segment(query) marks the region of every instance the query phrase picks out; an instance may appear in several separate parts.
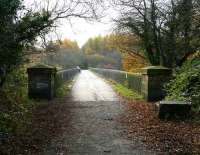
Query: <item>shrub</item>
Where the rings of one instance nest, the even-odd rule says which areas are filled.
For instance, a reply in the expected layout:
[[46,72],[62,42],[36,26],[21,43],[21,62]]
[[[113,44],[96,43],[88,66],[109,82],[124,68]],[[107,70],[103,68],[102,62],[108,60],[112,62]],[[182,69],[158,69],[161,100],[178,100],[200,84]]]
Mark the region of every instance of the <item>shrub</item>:
[[177,100],[182,101],[191,102],[193,106],[193,108],[196,112],[200,112],[200,52],[197,52],[196,54],[191,57],[193,58],[191,58],[184,63],[182,67],[178,70],[174,77],[174,79],[169,83],[166,86],[167,95],[166,100]]
[[20,129],[27,121],[27,119],[29,115],[29,110],[32,106],[31,102],[30,101],[27,96],[27,77],[25,73],[25,70],[15,70],[7,76],[6,81],[3,88],[0,91],[0,132],[7,133],[13,133],[18,129]]

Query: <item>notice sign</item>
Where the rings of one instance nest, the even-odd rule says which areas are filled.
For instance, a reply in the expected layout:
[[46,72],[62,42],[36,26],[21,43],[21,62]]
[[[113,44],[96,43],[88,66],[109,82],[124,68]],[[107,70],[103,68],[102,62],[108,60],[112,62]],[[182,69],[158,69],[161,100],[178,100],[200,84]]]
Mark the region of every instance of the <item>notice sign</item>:
[[41,83],[43,82],[40,82],[36,83],[36,89],[48,89],[49,85],[48,83],[43,83],[45,82]]

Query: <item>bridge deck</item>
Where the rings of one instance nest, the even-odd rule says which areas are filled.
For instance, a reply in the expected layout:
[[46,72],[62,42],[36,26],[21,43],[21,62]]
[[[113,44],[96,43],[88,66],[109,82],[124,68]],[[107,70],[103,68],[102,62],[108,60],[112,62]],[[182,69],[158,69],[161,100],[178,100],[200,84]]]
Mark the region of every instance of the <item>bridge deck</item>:
[[83,71],[77,77],[72,90],[72,102],[65,102],[69,106],[72,117],[70,124],[69,123],[70,128],[64,135],[62,139],[57,139],[51,143],[51,145],[46,148],[45,154],[49,155],[54,154],[84,155],[101,155],[108,154],[119,155],[124,154],[128,155],[139,154],[154,154],[151,152],[147,152],[141,147],[141,143],[136,140],[129,140],[121,136],[124,128],[117,120],[124,111],[124,107],[114,91],[112,89],[106,82],[91,72],[89,71]]

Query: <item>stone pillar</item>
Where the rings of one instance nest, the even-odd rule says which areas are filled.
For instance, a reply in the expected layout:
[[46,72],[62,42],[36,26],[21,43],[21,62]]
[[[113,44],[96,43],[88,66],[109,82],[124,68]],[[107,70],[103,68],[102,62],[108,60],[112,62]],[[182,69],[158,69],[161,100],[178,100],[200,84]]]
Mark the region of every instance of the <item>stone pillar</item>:
[[28,75],[28,94],[30,98],[38,98],[51,99],[54,97],[55,83],[56,68],[47,66],[45,65],[38,65],[27,69]]
[[166,95],[164,90],[163,87],[165,83],[169,82],[170,79],[172,74],[172,70],[171,69],[160,66],[148,66],[150,67],[143,68],[142,71],[142,93],[147,101],[157,101],[162,100],[165,96]]

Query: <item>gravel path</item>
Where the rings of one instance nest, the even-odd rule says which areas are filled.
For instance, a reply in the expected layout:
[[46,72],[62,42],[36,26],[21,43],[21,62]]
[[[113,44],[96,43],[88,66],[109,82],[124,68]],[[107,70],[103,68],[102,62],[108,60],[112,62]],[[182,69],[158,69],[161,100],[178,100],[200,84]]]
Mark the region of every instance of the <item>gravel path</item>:
[[51,145],[45,149],[44,154],[49,155],[63,155],[67,154],[72,155],[102,155],[106,154],[119,155],[123,154],[128,155],[137,155],[156,154],[151,152],[145,151],[142,147],[141,143],[136,140],[129,140],[122,136],[121,136],[124,131],[124,128],[117,120],[124,111],[124,107],[119,99],[115,93],[109,85],[90,71],[82,71],[77,78],[72,89],[72,96],[70,100],[66,101],[66,103],[70,111],[71,119],[68,128],[62,137],[51,142]]

